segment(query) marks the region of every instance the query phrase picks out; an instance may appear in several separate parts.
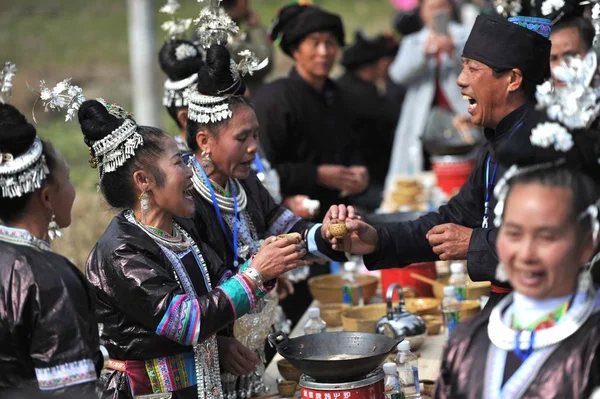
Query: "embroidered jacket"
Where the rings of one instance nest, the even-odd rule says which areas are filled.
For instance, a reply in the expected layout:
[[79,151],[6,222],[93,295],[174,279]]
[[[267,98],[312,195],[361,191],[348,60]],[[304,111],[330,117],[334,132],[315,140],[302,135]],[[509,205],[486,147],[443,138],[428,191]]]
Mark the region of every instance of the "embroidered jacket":
[[83,275],[74,265],[65,258],[52,252],[0,241],[0,397],[8,390],[39,389],[55,394],[70,394],[79,397],[87,397],[95,392],[95,384],[103,363],[103,357],[99,349],[98,329],[93,310],[92,295]]
[[[104,397],[131,397],[131,390],[135,395],[153,392],[154,388],[152,370],[158,369],[151,364],[163,362],[176,363],[179,355],[182,364],[193,364],[193,358],[187,359],[192,351],[192,346],[205,340],[230,323],[250,310],[255,304],[271,287],[262,287],[252,292],[244,277],[228,272],[214,252],[200,242],[190,226],[183,226],[194,238],[207,266],[212,290],[208,291],[201,268],[194,259],[193,250],[181,255],[181,266],[185,268],[196,295],[189,295],[180,284],[172,261],[156,242],[139,227],[126,220],[122,212],[115,217],[90,254],[86,267],[86,274],[97,296],[97,318],[104,327],[102,339],[112,359],[126,361],[126,371],[115,371],[104,384]],[[188,378],[188,383],[174,384],[175,389],[181,387],[195,393],[188,385],[195,384],[195,373],[187,370],[181,378]],[[159,391],[168,391],[162,383]]]

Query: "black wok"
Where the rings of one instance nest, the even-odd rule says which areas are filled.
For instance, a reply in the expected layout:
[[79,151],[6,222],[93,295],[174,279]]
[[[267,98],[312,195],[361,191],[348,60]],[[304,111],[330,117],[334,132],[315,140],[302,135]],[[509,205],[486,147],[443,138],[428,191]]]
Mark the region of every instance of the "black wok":
[[385,360],[388,354],[395,349],[401,340],[391,338],[384,335],[358,332],[329,332],[307,335],[291,339],[283,332],[277,332],[269,335],[269,340],[276,348],[278,353],[303,373],[321,382],[336,382],[349,381],[366,375],[381,365]]

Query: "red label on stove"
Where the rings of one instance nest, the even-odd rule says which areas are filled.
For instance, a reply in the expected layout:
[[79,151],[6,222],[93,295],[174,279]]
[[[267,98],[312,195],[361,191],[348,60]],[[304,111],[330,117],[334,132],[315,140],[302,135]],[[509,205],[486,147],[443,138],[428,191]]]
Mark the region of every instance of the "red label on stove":
[[320,389],[301,388],[301,398],[304,399],[384,399],[384,385],[383,380],[370,385],[354,389]]

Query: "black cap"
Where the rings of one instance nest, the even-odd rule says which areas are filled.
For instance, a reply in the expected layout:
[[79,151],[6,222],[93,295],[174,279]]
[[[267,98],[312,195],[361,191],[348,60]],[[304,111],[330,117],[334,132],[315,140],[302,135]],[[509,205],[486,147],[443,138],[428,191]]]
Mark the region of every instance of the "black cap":
[[517,68],[523,73],[524,78],[536,84],[541,84],[550,77],[550,66],[549,68],[551,43],[548,38],[550,33],[550,21],[542,18],[526,17],[513,17],[508,20],[499,16],[479,15],[472,29],[463,51],[462,56],[482,63],[496,70],[506,70]]
[[338,15],[327,12],[318,7],[310,5],[293,4],[284,7],[279,11],[269,29],[269,35],[273,41],[279,40],[281,49],[290,56],[292,56],[292,49],[296,46],[307,36],[312,33],[326,31],[333,33],[341,47],[345,45],[343,24],[341,19]]
[[355,41],[352,46],[348,47],[344,52],[342,57],[341,64],[348,69],[354,69],[373,63],[382,58],[388,56],[395,56],[398,51],[398,44],[391,36],[385,35],[380,35],[372,39],[367,38],[358,30],[355,35]]

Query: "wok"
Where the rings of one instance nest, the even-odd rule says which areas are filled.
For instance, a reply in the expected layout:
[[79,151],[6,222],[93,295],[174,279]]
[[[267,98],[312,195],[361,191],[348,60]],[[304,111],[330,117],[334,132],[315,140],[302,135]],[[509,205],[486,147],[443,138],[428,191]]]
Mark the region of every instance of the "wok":
[[409,211],[405,212],[400,212],[377,214],[368,214],[363,217],[365,222],[370,224],[397,223],[410,221],[415,220],[422,216],[426,214],[425,212],[413,211]]
[[389,353],[395,349],[402,339],[396,339],[377,334],[357,332],[328,332],[307,335],[291,339],[284,333],[280,331],[269,335],[268,339],[276,348],[278,353],[303,373],[321,382],[336,382],[349,381],[366,375],[381,365]]

